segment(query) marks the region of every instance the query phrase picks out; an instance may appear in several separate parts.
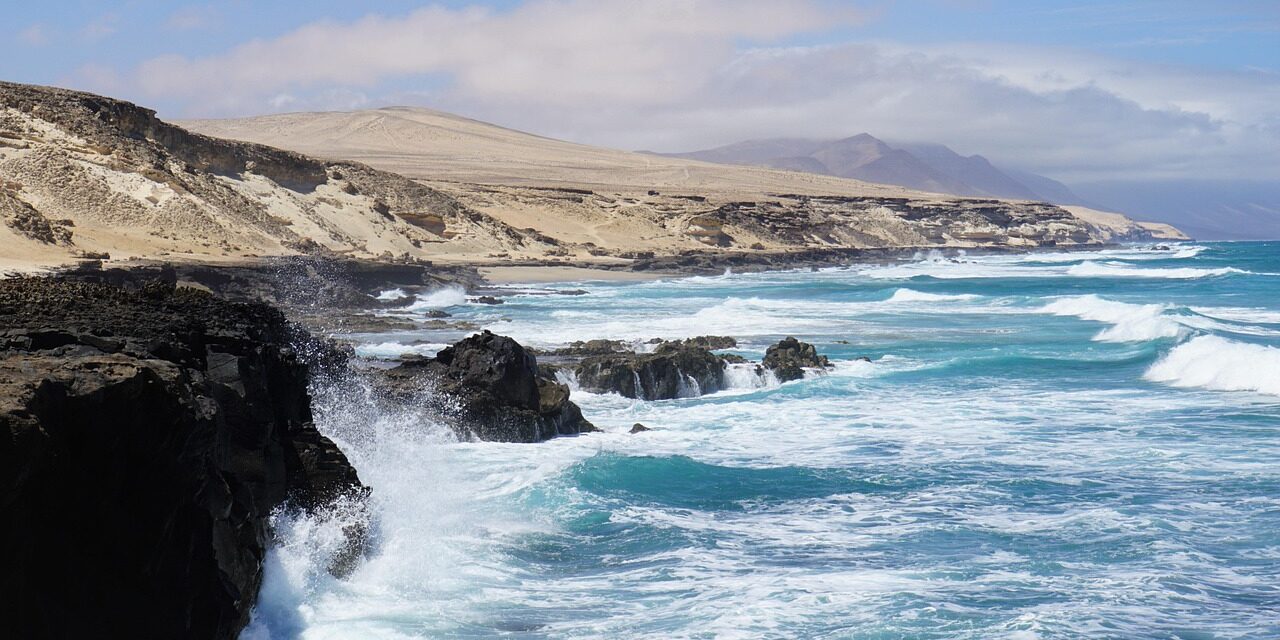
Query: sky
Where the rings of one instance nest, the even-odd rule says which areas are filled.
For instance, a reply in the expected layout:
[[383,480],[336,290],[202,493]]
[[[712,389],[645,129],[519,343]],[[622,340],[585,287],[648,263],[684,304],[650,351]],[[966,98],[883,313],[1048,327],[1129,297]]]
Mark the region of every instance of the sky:
[[0,79],[77,88],[123,98],[155,109],[166,119],[255,115],[269,112],[350,109],[406,104],[431,107],[547,136],[626,149],[685,151],[755,138],[783,136],[833,138],[868,132],[883,139],[944,143],[959,151],[1070,182],[1215,180],[1280,181],[1280,1],[1213,1],[1050,2],[987,0],[850,1],[808,0],[537,0],[416,2],[408,0],[354,3],[348,0],[179,2],[74,0],[61,2],[24,2],[7,8],[0,36]]

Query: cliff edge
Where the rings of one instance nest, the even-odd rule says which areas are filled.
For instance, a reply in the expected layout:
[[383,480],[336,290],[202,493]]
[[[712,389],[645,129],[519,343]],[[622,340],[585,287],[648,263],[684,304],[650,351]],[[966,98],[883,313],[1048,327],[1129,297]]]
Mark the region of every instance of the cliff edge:
[[[262,579],[262,565],[269,539],[268,516],[277,508],[317,509],[339,498],[361,499],[366,491],[344,454],[312,425],[307,360],[332,356],[323,345],[289,324],[278,311],[261,304],[227,302],[200,291],[155,283],[133,292],[107,285],[49,279],[0,279],[0,439],[0,593],[7,605],[6,629],[15,637],[108,637],[235,638],[247,622]],[[364,532],[349,529],[348,561],[360,552]]]

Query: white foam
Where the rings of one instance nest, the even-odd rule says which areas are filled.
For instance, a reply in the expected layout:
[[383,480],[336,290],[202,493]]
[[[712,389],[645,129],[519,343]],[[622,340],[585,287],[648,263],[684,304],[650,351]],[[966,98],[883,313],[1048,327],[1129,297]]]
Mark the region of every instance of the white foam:
[[403,289],[395,288],[397,289],[391,289],[380,292],[376,297],[377,300],[384,301],[393,301],[403,299],[409,296],[407,295]]
[[1134,342],[1181,336],[1186,330],[1179,322],[1163,314],[1170,306],[1162,304],[1133,304],[1105,299],[1093,294],[1079,296],[1071,296],[1059,298],[1041,308],[1040,312],[1061,316],[1073,316],[1086,320],[1102,322],[1113,325],[1097,334],[1093,339],[1102,342]]
[[759,368],[755,363],[743,363],[739,364],[727,364],[723,376],[723,387],[728,390],[752,390],[778,387],[780,383],[773,372]]
[[1067,275],[1079,277],[1120,277],[1176,279],[1190,279],[1237,274],[1252,274],[1252,272],[1232,267],[1214,268],[1193,268],[1189,267],[1167,268],[1141,268],[1119,262],[1100,262],[1087,261],[1067,268]]
[[1251,391],[1280,396],[1280,349],[1262,345],[1238,342],[1215,336],[1206,335],[1195,338],[1176,347],[1147,371],[1145,377],[1151,381],[1164,382],[1176,387],[1197,387],[1214,390],[1231,391]]
[[387,342],[359,344],[354,347],[355,354],[362,357],[382,359],[393,359],[408,353],[426,356],[433,356],[449,345],[433,343],[405,344],[391,341]]
[[466,303],[466,291],[460,287],[453,286],[422,293],[417,295],[413,304],[407,308],[412,311],[416,311],[449,307],[462,305]]
[[898,288],[887,301],[890,302],[931,302],[964,301],[981,298],[981,296],[973,294],[936,294],[914,290],[909,288]]

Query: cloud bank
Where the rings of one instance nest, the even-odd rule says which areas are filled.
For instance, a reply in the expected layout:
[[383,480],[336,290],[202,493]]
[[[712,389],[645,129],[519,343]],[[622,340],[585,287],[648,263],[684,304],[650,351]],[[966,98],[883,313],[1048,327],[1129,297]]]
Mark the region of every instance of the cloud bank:
[[[935,141],[1068,180],[1222,178],[1275,179],[1280,169],[1280,76],[1264,70],[1213,71],[1129,61],[1070,50],[982,45],[919,47],[839,36],[868,18],[843,4],[804,0],[659,0],[641,3],[606,0],[531,0],[511,10],[430,6],[404,16],[371,15],[353,22],[314,22],[273,39],[254,40],[209,57],[164,56],[151,59],[119,76],[127,95],[175,107],[169,116],[223,116],[289,110],[351,108],[398,103],[424,104],[543,134],[616,147],[682,151],[756,137],[785,136],[836,137],[863,132],[901,141]],[[856,32],[874,35],[874,22]]]

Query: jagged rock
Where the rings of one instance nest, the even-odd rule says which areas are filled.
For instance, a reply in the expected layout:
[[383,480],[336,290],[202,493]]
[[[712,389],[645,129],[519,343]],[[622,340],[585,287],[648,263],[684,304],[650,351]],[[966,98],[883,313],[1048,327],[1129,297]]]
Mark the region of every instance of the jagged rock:
[[491,296],[485,295],[469,299],[471,300],[469,301],[477,304],[496,305],[503,304],[504,300]]
[[[342,495],[362,499],[366,490],[341,451],[312,425],[306,359],[333,368],[344,358],[285,321],[280,312],[261,304],[228,303],[203,292],[156,282],[133,292],[106,285],[45,279],[0,280],[0,434],[0,594],[6,606],[5,629],[14,637],[136,637],[235,638],[246,623],[262,579],[262,563],[270,537],[267,516],[287,503],[303,509],[321,508]],[[363,529],[350,529],[347,551],[335,560],[334,571],[349,570],[363,545]]]
[[423,388],[430,388],[458,402],[453,417],[453,427],[463,435],[473,435],[483,440],[510,442],[536,442],[560,435],[568,435],[596,431],[595,427],[583,417],[578,406],[569,400],[569,387],[539,374],[536,357],[513,339],[483,331],[442,350],[436,357],[409,360],[383,374],[382,386],[392,397],[403,401],[418,395]]
[[773,372],[782,383],[803,378],[805,368],[827,368],[831,366],[827,357],[817,354],[816,349],[813,345],[802,342],[793,337],[787,337],[767,349],[765,358],[762,363],[763,367]]
[[593,392],[615,392],[630,398],[655,400],[697,396],[722,389],[725,362],[706,348],[683,342],[664,342],[651,353],[616,353],[586,357],[576,365],[575,372],[580,388]]
[[640,423],[635,423],[630,429],[628,433],[631,434],[635,434],[643,432],[650,431],[650,428]]
[[585,341],[574,341],[566,347],[548,351],[546,355],[571,357],[574,356],[588,356],[630,352],[630,345],[624,340],[593,339]]
[[677,342],[687,345],[712,350],[729,349],[736,348],[738,344],[735,338],[727,336],[722,336],[705,335],[685,339]]

